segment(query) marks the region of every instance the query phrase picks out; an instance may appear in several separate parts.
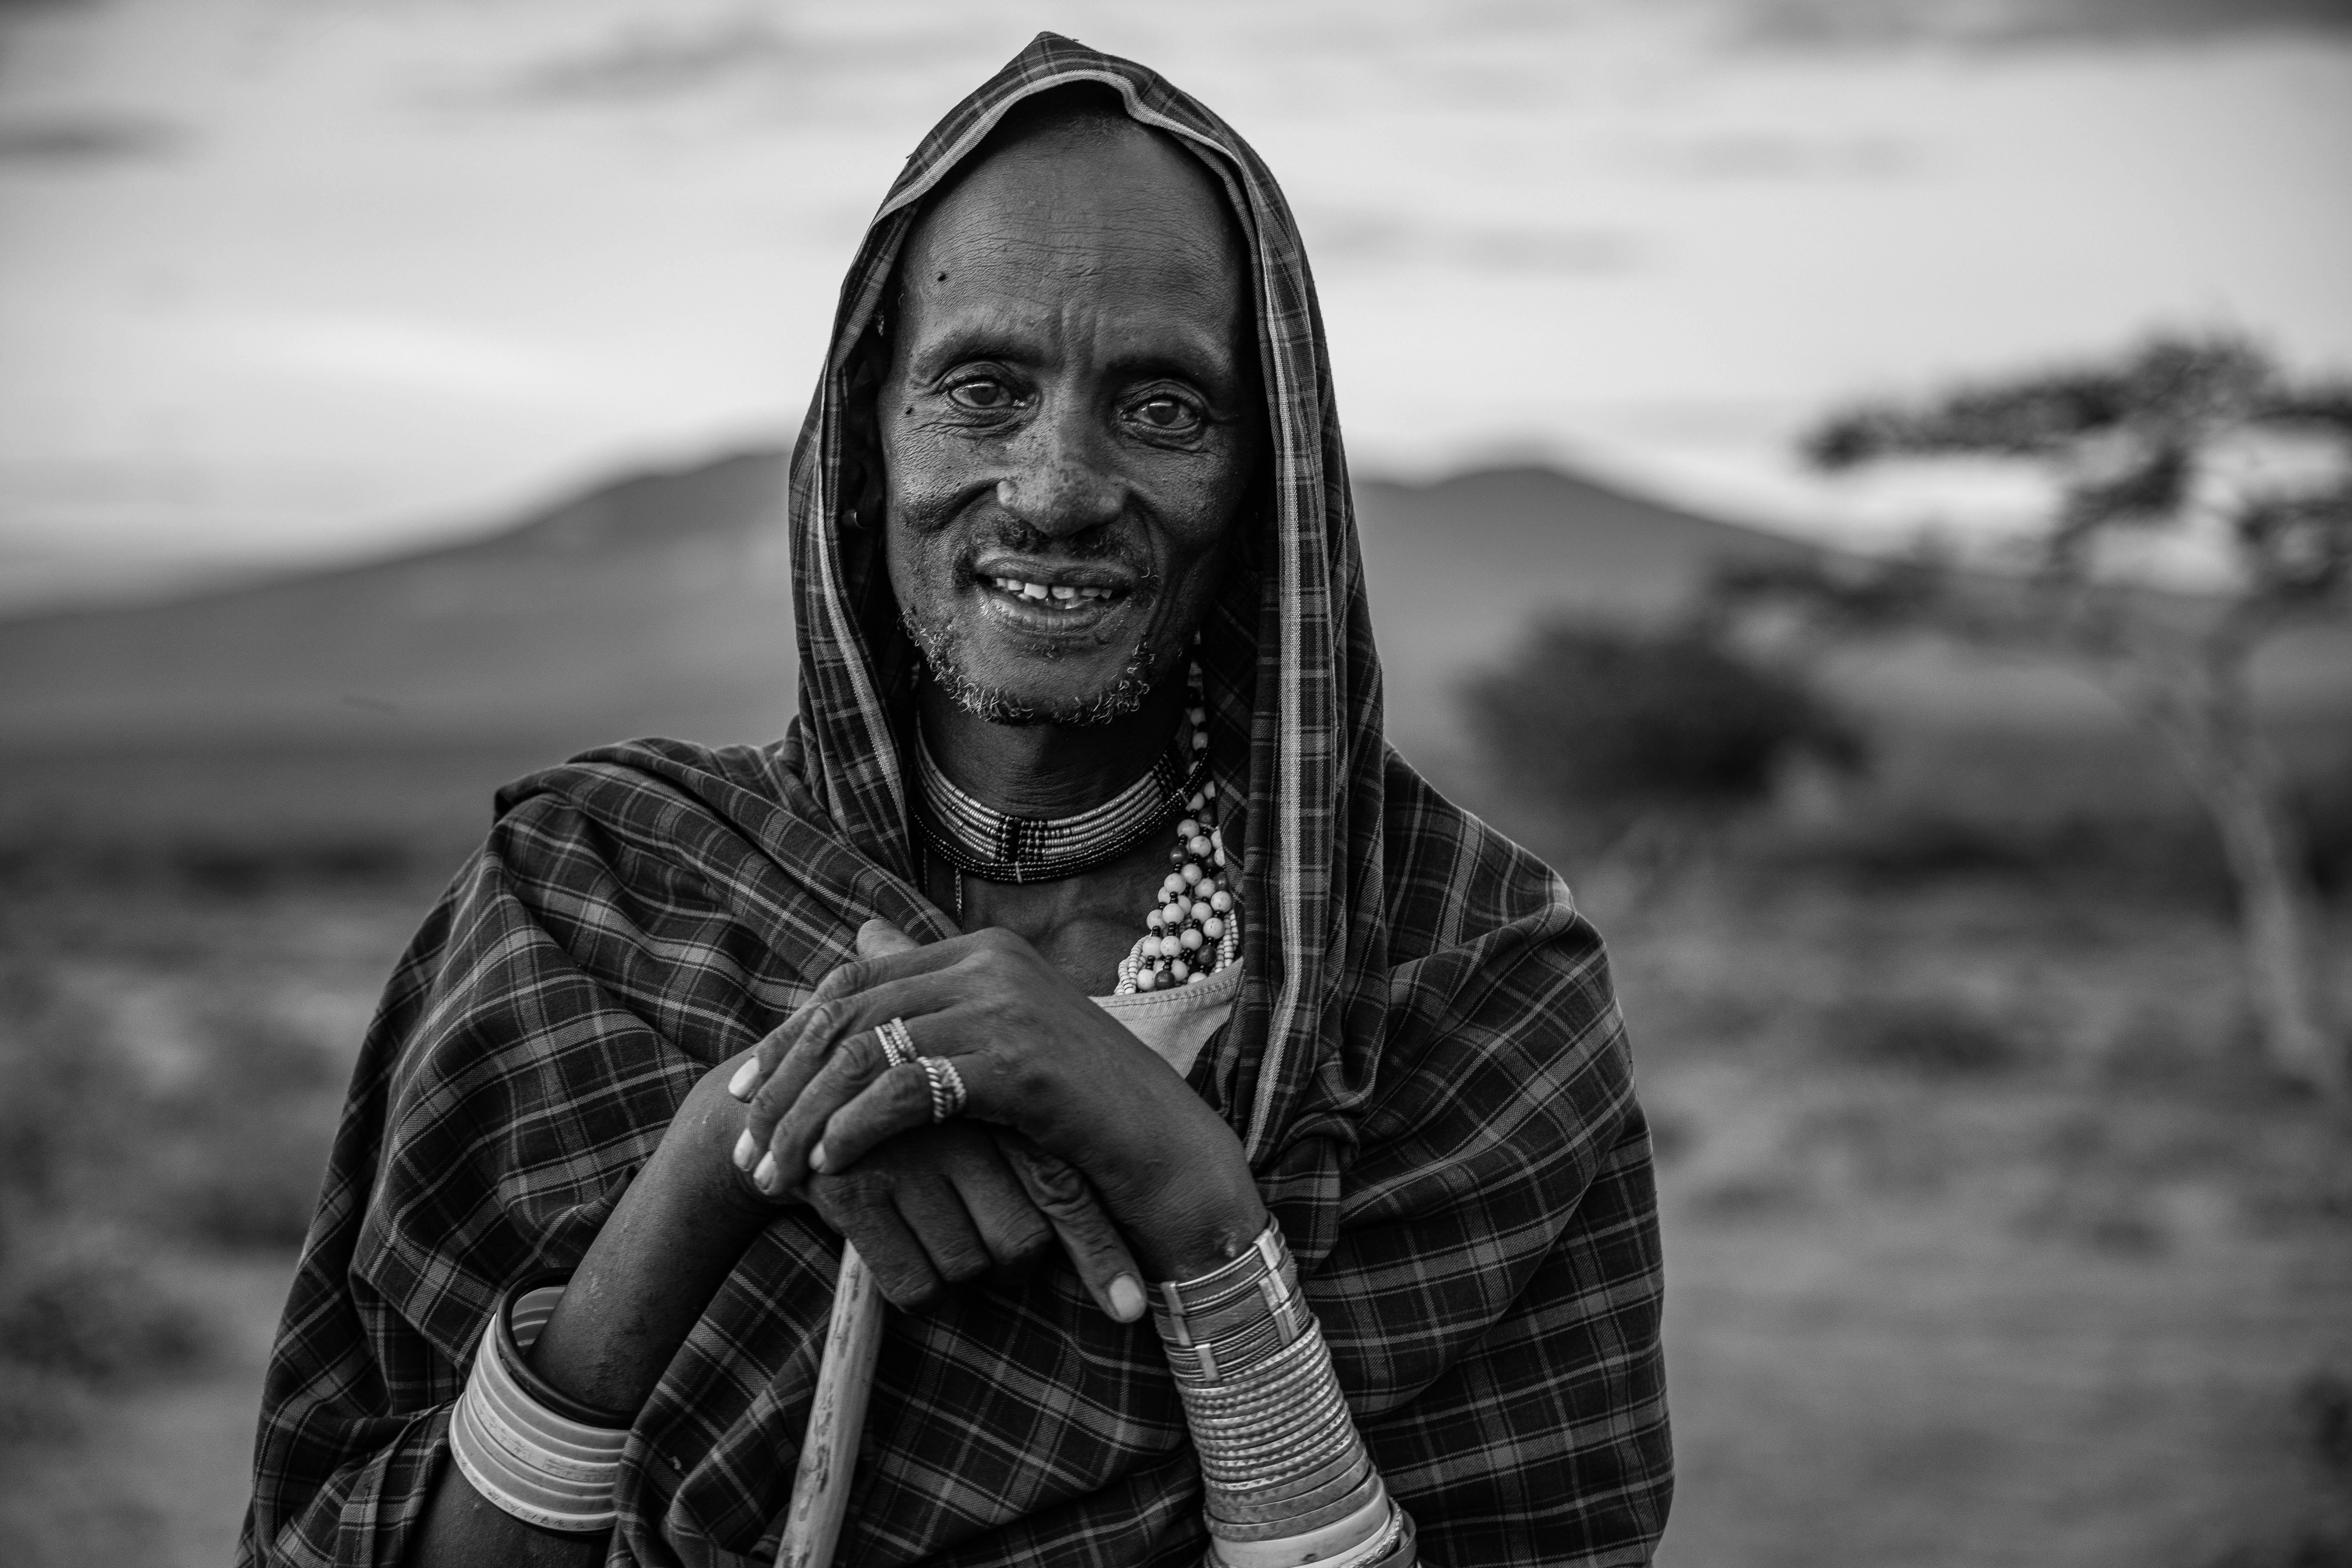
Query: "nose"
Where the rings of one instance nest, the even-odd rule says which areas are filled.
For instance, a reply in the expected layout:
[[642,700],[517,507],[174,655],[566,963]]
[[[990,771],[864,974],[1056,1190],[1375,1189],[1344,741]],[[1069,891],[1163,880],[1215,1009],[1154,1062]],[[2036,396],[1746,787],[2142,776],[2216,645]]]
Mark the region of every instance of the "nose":
[[1127,487],[1121,479],[1102,462],[1086,431],[1071,427],[1076,421],[1066,416],[1034,425],[1021,445],[1013,471],[999,480],[996,489],[997,502],[1014,519],[1049,538],[1065,539],[1115,521],[1125,507]]

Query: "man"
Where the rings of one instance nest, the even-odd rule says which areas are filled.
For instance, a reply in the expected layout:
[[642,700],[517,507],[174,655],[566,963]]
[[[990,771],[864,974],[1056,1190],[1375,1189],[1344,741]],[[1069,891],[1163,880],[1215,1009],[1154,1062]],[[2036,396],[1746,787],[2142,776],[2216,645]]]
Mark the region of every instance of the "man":
[[494,833],[417,936],[372,1028],[268,1384],[245,1562],[755,1563],[772,1554],[811,1397],[843,1235],[869,1258],[893,1302],[842,1549],[845,1563],[1618,1563],[1647,1561],[1670,1494],[1649,1145],[1599,942],[1549,870],[1438,797],[1381,740],[1379,679],[1312,282],[1279,191],[1230,129],[1147,70],[1045,35],[947,118],[909,161],[860,247],[793,472],[801,716],[778,747],[712,751],[652,741],[597,752],[505,791]]

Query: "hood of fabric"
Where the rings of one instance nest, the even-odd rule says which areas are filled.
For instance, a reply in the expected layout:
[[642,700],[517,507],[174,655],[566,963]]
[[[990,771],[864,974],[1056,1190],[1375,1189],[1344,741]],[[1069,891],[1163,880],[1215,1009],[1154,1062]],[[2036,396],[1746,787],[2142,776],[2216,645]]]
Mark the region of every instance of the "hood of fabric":
[[884,355],[874,323],[901,247],[923,203],[1021,100],[1085,82],[1113,89],[1132,119],[1175,140],[1218,178],[1248,247],[1270,447],[1269,469],[1235,569],[1203,627],[1202,661],[1209,696],[1212,766],[1246,805],[1243,889],[1247,982],[1235,1019],[1193,1079],[1239,1131],[1270,1200],[1327,1212],[1285,1215],[1296,1243],[1314,1253],[1328,1243],[1328,1197],[1376,1068],[1384,1004],[1381,699],[1344,455],[1313,281],[1295,222],[1273,175],[1246,142],[1208,109],[1146,68],[1045,33],[944,118],[912,153],[870,225],[840,293],[826,366],[793,459],[790,513],[801,675],[799,732],[805,780],[844,836],[881,865],[912,877],[913,851],[906,783],[916,656],[898,627],[884,563],[869,408]]

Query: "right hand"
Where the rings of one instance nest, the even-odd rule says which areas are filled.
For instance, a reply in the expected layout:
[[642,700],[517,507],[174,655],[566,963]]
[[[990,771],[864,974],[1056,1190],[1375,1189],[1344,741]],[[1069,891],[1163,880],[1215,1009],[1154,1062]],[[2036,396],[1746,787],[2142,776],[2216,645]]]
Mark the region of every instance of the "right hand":
[[[948,1287],[987,1277],[1023,1274],[1057,1239],[1097,1306],[1117,1321],[1136,1321],[1146,1310],[1139,1268],[1092,1186],[1076,1168],[1017,1134],[968,1121],[919,1128],[887,1140],[845,1170],[812,1177],[805,1184],[806,1198],[830,1226],[859,1249],[887,1300],[904,1310],[918,1310],[935,1302]],[[877,957],[918,945],[882,922],[870,922],[857,939],[860,958]]]

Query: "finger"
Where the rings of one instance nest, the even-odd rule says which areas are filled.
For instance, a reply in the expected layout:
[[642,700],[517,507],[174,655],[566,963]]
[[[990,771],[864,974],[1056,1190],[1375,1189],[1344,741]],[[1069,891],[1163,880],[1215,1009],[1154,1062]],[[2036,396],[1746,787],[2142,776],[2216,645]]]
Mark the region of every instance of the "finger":
[[916,950],[921,945],[887,920],[877,917],[864,922],[856,936],[856,949],[860,958],[879,958]]
[[1010,1133],[999,1135],[1000,1147],[1033,1202],[1054,1229],[1084,1284],[1106,1314],[1120,1323],[1137,1321],[1147,1310],[1140,1270],[1088,1181],[1075,1166],[1044,1151],[1025,1138]]
[[821,1019],[827,1005],[889,979],[934,971],[955,962],[955,954],[939,955],[935,950],[950,944],[924,946],[905,936],[887,921],[875,918],[862,925],[856,940],[858,957],[835,966],[824,975],[804,1003],[760,1042],[757,1070],[740,1070],[729,1088],[738,1100],[749,1100],[761,1081],[772,1074],[812,1025]]
[[874,1147],[891,1136],[932,1123],[933,1105],[929,1078],[919,1067],[909,1064],[882,1071],[847,1095],[840,1092],[840,1084],[849,1081],[846,1071],[833,1084],[822,1074],[778,1132],[775,1144],[779,1162],[803,1149],[808,1170],[820,1172],[848,1169]]
[[920,1310],[937,1300],[945,1287],[929,1251],[910,1229],[890,1197],[889,1183],[860,1173],[848,1173],[811,1186],[810,1200],[828,1225],[856,1247],[870,1267],[886,1299],[903,1310]]
[[1018,1269],[1033,1262],[1053,1244],[1055,1234],[991,1134],[978,1127],[958,1122],[940,1131],[961,1134],[951,1153],[941,1162],[944,1175],[953,1185],[988,1251],[1000,1269]]
[[[923,1077],[917,1068],[892,1068],[879,1037],[870,1029],[852,1035],[832,1052],[802,1092],[766,1133],[751,1173],[754,1184],[772,1197],[803,1196],[810,1172],[824,1168],[810,1163],[809,1152],[823,1135],[824,1118],[856,1099],[878,1079]],[[764,1085],[753,1108],[753,1124],[746,1132],[758,1135],[760,1112],[771,1091]],[[736,1158],[742,1163],[742,1143],[739,1141]],[[833,1167],[837,1172],[851,1163],[845,1160]]]
[[781,1059],[787,1025],[780,1025],[766,1035],[745,1057],[728,1084],[728,1093],[738,1100],[748,1101],[772,1068],[774,1061]]
[[[936,973],[894,981],[861,994],[825,1004],[810,1021],[784,1059],[753,1093],[746,1125],[748,1143],[738,1142],[739,1164],[748,1159],[744,1150],[774,1149],[780,1161],[786,1160],[779,1140],[788,1125],[795,1140],[805,1131],[794,1158],[803,1158],[824,1120],[866,1080],[854,1079],[838,1099],[808,1102],[814,1107],[805,1117],[796,1114],[813,1091],[816,1079],[842,1052],[895,1016],[917,1020],[952,1003],[960,993],[953,980]],[[876,1039],[873,1058],[880,1066],[887,1063]]]
[[935,1175],[902,1177],[893,1185],[896,1206],[907,1226],[925,1248],[936,1271],[950,1285],[968,1282],[991,1273],[996,1263],[957,1191],[944,1179]]

